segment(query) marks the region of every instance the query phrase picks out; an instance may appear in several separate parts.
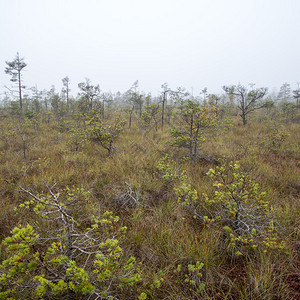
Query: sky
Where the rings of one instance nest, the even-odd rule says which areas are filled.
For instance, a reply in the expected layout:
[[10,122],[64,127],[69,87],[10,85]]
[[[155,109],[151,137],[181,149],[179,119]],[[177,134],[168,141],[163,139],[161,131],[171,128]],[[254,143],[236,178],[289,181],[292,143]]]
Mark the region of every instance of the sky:
[[71,94],[75,96],[78,91],[77,85],[88,77],[94,85],[99,84],[102,91],[108,92],[127,91],[137,79],[140,90],[157,96],[163,83],[167,82],[171,88],[184,87],[196,97],[206,86],[209,93],[221,93],[223,85],[256,83],[256,87],[278,88],[285,82],[290,83],[292,88],[296,88],[300,78],[300,0],[115,0],[0,0],[0,92],[5,91],[4,85],[10,86],[10,76],[4,73],[6,61],[12,61],[18,51],[28,65],[23,72],[23,83],[29,87],[35,86],[39,89],[49,89],[53,84],[59,92],[62,87],[62,78],[69,76],[71,84]]

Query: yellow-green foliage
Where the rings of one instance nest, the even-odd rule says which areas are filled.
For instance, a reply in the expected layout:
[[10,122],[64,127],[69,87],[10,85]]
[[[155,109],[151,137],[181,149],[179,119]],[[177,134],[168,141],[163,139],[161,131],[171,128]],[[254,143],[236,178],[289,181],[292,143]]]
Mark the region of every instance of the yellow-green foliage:
[[182,269],[182,265],[178,264],[177,268],[174,270],[174,274],[176,274],[177,279],[178,283],[180,283],[184,286],[188,286],[191,290],[191,288],[195,289],[195,295],[201,297],[202,292],[205,287],[205,285],[202,281],[202,276],[204,275],[200,272],[204,265],[204,264],[198,261],[194,264],[189,264],[188,263],[186,275],[185,273],[183,278],[182,275],[183,271]]
[[83,149],[89,142],[86,132],[80,128],[73,128],[71,131],[71,139],[69,143],[71,149],[74,149],[75,151],[79,151]]
[[[4,242],[0,247],[1,278],[0,289],[3,298],[45,299],[88,298],[87,290],[100,293],[99,298],[140,299],[270,299],[275,295],[279,299],[296,299],[297,291],[294,279],[299,267],[297,259],[299,234],[299,167],[300,135],[299,124],[275,119],[277,129],[288,134],[279,139],[262,117],[265,111],[255,111],[248,126],[242,126],[233,105],[217,118],[230,118],[232,124],[226,128],[216,118],[213,127],[200,127],[200,140],[197,144],[202,153],[194,160],[180,159],[188,154],[183,148],[170,146],[169,123],[179,130],[188,128],[178,105],[168,105],[172,110],[172,117],[164,123],[164,130],[141,130],[141,120],[133,110],[131,129],[125,129],[113,141],[113,148],[118,149],[110,158],[107,151],[87,133],[94,127],[88,121],[98,113],[81,110],[77,116],[70,108],[68,115],[56,115],[48,111],[32,116],[0,114],[0,240]],[[237,231],[234,224],[239,208],[229,196],[230,188],[236,196],[240,179],[248,187],[241,192],[244,211],[254,216],[248,230]],[[119,106],[117,112],[109,111],[97,126],[113,127],[118,116],[126,116]],[[226,163],[224,171],[218,161],[221,157],[226,161],[239,161],[239,169]],[[18,230],[28,242],[18,239],[9,246],[9,241]],[[90,255],[79,251],[84,245],[100,252]],[[179,188],[182,194],[179,202],[173,188]],[[72,218],[61,218],[61,209]],[[7,279],[10,270],[20,272]],[[139,200],[128,205],[129,196]],[[220,170],[226,176],[224,184],[219,174]],[[197,262],[205,265],[197,273]],[[209,115],[217,115],[210,106]],[[28,192],[43,202],[38,203]],[[47,187],[44,182],[57,184]],[[277,249],[283,247],[287,255]],[[68,238],[68,227],[73,238]],[[275,141],[265,145],[264,140]],[[274,150],[266,145],[275,144]],[[258,203],[260,210],[251,204]],[[105,289],[112,283],[105,296]],[[153,119],[149,127],[156,125]],[[89,243],[85,235],[92,237]],[[218,104],[221,112],[224,105]],[[125,192],[127,197],[119,199]],[[201,292],[197,289],[205,285]],[[34,117],[38,123],[31,122]]]
[[[162,158],[159,161],[157,165],[157,169],[158,169],[157,175],[162,178],[166,185],[170,185],[170,184],[180,180],[184,180],[186,176],[185,175],[185,171],[181,170],[181,166],[176,161],[172,160],[172,156],[167,154]],[[183,161],[187,159],[189,158],[184,158]]]
[[88,120],[87,124],[88,126],[86,132],[87,135],[89,139],[98,143],[105,149],[108,151],[109,155],[111,155],[114,148],[113,144],[118,136],[122,133],[124,129],[123,128],[126,122],[118,117],[116,118],[115,122],[111,125],[104,125],[102,120],[99,114],[95,114],[97,115],[91,115],[91,116]]
[[255,249],[260,246],[269,249],[283,249],[285,244],[278,239],[274,224],[273,217],[273,208],[265,199],[266,192],[260,192],[258,184],[253,181],[250,175],[242,171],[238,162],[230,162],[228,165],[224,163],[214,169],[210,169],[206,174],[212,179],[214,190],[211,196],[204,193],[199,197],[196,190],[189,185],[183,184],[178,188],[175,189],[179,202],[185,207],[189,208],[197,218],[199,218],[205,224],[213,224],[220,223],[225,226],[223,228],[224,232],[228,234],[230,238],[229,248],[234,250],[236,255],[242,255],[243,249]]
[[281,126],[274,126],[273,128],[267,135],[263,142],[263,146],[267,149],[273,151],[278,151],[282,145],[289,135],[289,133]]
[[67,189],[65,193],[55,193],[49,188],[49,195],[36,195],[29,191],[23,190],[31,196],[32,199],[19,206],[30,208],[42,221],[47,220],[49,225],[46,237],[42,232],[38,233],[39,227],[35,229],[30,225],[14,228],[12,236],[5,239],[3,244],[9,252],[8,258],[4,260],[0,266],[0,299],[6,299],[11,296],[19,298],[24,291],[28,298],[40,298],[58,295],[64,297],[71,295],[88,295],[92,297],[110,297],[112,284],[115,290],[122,290],[133,286],[140,281],[141,277],[134,257],[124,260],[123,250],[120,246],[120,240],[126,232],[126,227],[116,227],[119,218],[108,212],[99,217],[93,217],[90,221],[90,227],[86,227],[73,217],[71,207],[80,200],[82,207],[88,195],[82,190],[73,190]]

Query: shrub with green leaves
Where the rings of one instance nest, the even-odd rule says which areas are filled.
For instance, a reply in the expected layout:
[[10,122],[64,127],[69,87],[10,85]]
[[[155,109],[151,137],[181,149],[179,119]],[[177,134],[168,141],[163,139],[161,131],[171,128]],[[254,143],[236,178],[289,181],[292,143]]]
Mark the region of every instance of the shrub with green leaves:
[[179,188],[175,189],[179,202],[193,213],[195,217],[200,219],[204,224],[213,225],[216,230],[221,229],[229,236],[229,249],[233,251],[237,256],[247,252],[247,250],[261,247],[265,250],[270,249],[284,249],[284,244],[278,237],[273,216],[273,209],[265,199],[266,192],[260,192],[258,184],[252,180],[250,175],[242,171],[238,162],[231,162],[228,164],[224,163],[214,169],[210,169],[206,174],[213,180],[213,192],[211,195],[203,194],[199,196],[197,191],[187,184],[182,184]]
[[187,289],[191,292],[193,292],[194,296],[199,297],[200,297],[205,287],[205,285],[202,280],[203,273],[202,275],[201,271],[204,265],[205,264],[203,264],[198,261],[194,264],[188,264],[187,269],[188,270],[183,270],[183,268],[181,264],[180,263],[174,271],[175,276],[176,274],[176,282],[180,284],[181,284],[183,290]]
[[275,152],[279,150],[286,139],[288,138],[289,134],[282,126],[274,126],[270,132],[263,141],[262,146],[268,150],[271,151]]
[[84,130],[80,128],[73,128],[71,131],[71,136],[70,140],[68,144],[72,150],[73,148],[77,153],[77,151],[81,151],[87,144],[88,146],[89,141],[86,134],[85,130]]
[[91,141],[98,143],[105,149],[108,151],[109,157],[115,149],[114,144],[115,140],[119,137],[124,130],[125,121],[118,117],[116,119],[112,125],[104,125],[100,115],[96,114],[97,115],[92,115],[89,119],[87,123],[87,135]]
[[38,216],[40,222],[48,224],[47,233],[41,230],[37,221],[35,228],[29,224],[24,227],[16,227],[13,231],[11,237],[7,237],[2,244],[7,251],[7,258],[0,264],[0,299],[17,298],[25,297],[29,299],[61,299],[66,297],[76,298],[84,296],[94,299],[112,299],[114,294],[130,292],[133,286],[139,282],[141,277],[138,265],[133,257],[125,258],[119,243],[126,231],[126,227],[121,227],[117,225],[119,218],[114,216],[110,211],[98,217],[93,216],[87,225],[88,220],[81,222],[74,217],[72,206],[83,206],[88,194],[82,190],[72,190],[68,189],[60,193],[49,187],[49,194],[45,195],[35,194],[28,190],[21,189],[32,197],[18,208],[27,207]]
[[[185,171],[181,169],[181,164],[172,159],[172,155],[166,154],[165,156],[160,159],[156,167],[158,171],[156,172],[157,176],[163,179],[164,183],[164,184],[168,186],[172,184],[172,186],[175,182],[184,180],[186,178]],[[183,161],[188,159],[190,158],[183,158],[182,162]]]

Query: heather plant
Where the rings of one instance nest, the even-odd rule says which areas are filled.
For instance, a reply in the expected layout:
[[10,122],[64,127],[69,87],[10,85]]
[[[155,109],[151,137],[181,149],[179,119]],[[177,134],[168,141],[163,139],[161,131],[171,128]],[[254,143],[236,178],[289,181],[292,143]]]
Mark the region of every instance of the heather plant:
[[213,182],[213,193],[210,195],[203,193],[201,197],[196,190],[190,185],[184,183],[179,187],[175,189],[179,203],[190,210],[196,218],[200,219],[203,224],[213,225],[217,231],[220,227],[229,238],[228,249],[232,251],[237,255],[246,254],[249,249],[263,248],[265,251],[275,249],[284,249],[284,243],[278,238],[273,213],[273,207],[265,200],[266,192],[260,192],[258,184],[252,180],[250,175],[242,171],[239,162],[230,162],[228,165],[224,163],[214,169],[210,169],[207,174]]

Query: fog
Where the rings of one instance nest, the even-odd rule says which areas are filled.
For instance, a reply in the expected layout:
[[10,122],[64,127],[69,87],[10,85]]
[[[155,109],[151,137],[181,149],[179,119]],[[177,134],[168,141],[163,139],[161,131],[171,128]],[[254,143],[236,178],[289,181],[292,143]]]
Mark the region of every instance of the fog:
[[24,84],[30,87],[35,85],[39,89],[48,89],[54,84],[59,91],[62,86],[61,78],[69,76],[71,83],[71,94],[76,95],[78,90],[77,84],[89,77],[94,84],[99,84],[102,90],[115,92],[128,90],[134,81],[139,80],[140,90],[157,94],[162,84],[166,82],[172,87],[183,86],[196,95],[206,86],[209,93],[219,93],[223,85],[240,83],[246,85],[253,82],[259,87],[279,88],[284,82],[289,82],[293,89],[300,80],[299,38],[300,18],[300,1],[292,0],[281,1],[277,0],[226,0],[154,0],[150,1],[138,0],[113,0],[109,1],[97,0],[63,0],[35,0],[0,0],[0,7],[0,86],[0,93],[5,90],[4,85],[10,85],[10,76],[4,73],[5,61],[13,61],[18,51],[28,65],[23,73]]

